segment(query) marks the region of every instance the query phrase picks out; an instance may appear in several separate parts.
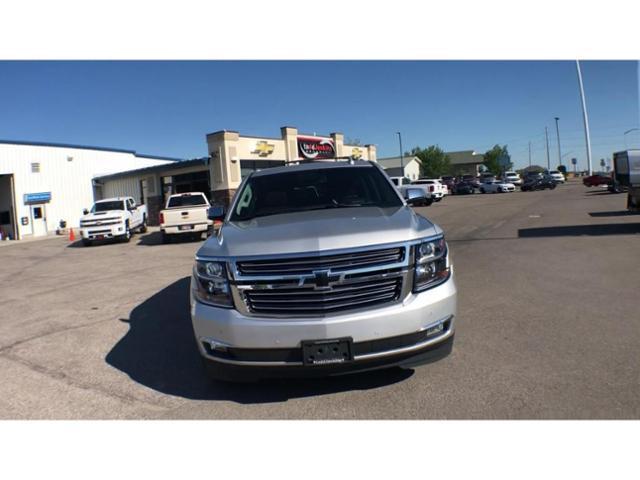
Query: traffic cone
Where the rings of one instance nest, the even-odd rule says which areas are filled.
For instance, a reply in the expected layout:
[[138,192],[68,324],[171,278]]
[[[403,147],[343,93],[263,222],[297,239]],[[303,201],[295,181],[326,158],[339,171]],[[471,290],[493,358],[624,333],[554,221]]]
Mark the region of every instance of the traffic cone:
[[73,228],[71,228],[70,231],[69,236],[69,240],[70,242],[74,242],[75,240],[75,236]]

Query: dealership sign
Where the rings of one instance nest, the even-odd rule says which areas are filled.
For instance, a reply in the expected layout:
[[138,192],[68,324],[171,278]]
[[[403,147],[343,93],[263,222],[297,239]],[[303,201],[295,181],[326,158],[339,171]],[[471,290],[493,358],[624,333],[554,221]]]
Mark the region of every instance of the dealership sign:
[[327,138],[313,137],[306,137],[298,136],[297,140],[298,142],[298,150],[300,157],[310,159],[325,159],[336,158],[335,149],[333,141]]
[[51,199],[51,192],[40,192],[38,193],[30,193],[24,194],[23,199],[25,204],[34,203],[49,202]]

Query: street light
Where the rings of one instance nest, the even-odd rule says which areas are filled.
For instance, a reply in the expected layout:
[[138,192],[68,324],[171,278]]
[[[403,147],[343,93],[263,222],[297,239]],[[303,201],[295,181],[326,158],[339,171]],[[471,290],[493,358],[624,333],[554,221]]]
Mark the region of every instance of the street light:
[[558,152],[559,166],[562,166],[562,162],[561,147],[560,143],[559,126],[559,117],[555,117],[557,136]]
[[581,70],[579,60],[576,60],[576,65],[582,106],[585,138],[586,149],[588,168],[588,174],[592,176],[593,170],[592,171],[591,153],[591,146],[589,129],[587,109],[583,83],[582,78]]
[[402,140],[400,131],[395,133],[398,135],[399,141],[400,154],[401,166],[401,173],[404,178],[404,164],[403,155]]
[[635,131],[639,131],[640,129],[640,128],[633,128],[624,132],[623,136],[624,138],[625,144],[625,148],[627,148],[627,144],[626,135],[631,132]]

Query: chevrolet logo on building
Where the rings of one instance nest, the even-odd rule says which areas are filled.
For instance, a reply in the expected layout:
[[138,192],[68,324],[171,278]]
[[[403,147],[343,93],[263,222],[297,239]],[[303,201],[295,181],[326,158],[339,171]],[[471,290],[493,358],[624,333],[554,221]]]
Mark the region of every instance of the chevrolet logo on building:
[[266,141],[261,141],[256,143],[256,145],[255,150],[251,153],[256,153],[261,157],[265,157],[273,153],[275,146],[274,144],[270,144]]

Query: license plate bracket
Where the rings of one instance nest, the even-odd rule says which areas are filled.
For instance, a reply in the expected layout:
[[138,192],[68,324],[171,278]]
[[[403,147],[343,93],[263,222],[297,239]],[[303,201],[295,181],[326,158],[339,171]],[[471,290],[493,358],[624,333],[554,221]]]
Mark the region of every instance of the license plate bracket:
[[182,225],[178,227],[180,231],[181,230],[183,231],[186,230],[192,230],[193,228],[193,226],[191,225]]
[[353,341],[351,337],[322,340],[308,340],[302,341],[302,349],[303,363],[306,365],[324,365],[344,363],[353,360]]

